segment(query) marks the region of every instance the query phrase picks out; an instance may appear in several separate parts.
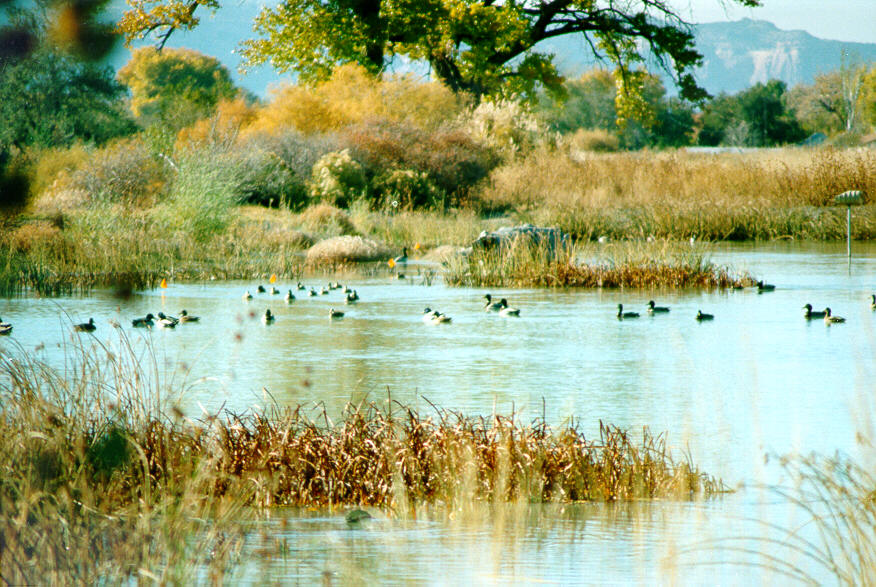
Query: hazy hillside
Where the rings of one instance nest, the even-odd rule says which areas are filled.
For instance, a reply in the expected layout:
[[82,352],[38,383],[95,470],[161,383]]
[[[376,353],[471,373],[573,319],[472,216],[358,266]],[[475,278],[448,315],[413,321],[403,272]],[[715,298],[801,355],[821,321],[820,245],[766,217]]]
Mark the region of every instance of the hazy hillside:
[[[704,58],[704,66],[697,72],[700,83],[711,93],[727,92],[734,93],[755,83],[778,77],[790,85],[812,82],[815,74],[839,68],[842,49],[864,61],[876,60],[876,43],[849,43],[819,39],[803,31],[783,31],[769,22],[744,19],[740,21],[702,24],[697,27],[697,45]],[[195,49],[218,58],[229,67],[236,82],[264,97],[270,84],[292,79],[289,75],[281,76],[268,66],[252,71],[245,75],[238,72],[240,60],[234,50],[241,40],[252,37],[251,25],[264,0],[238,0],[227,4],[213,15],[204,10],[200,27],[191,33],[178,33],[172,37],[169,46],[183,46]],[[541,44],[542,49],[555,53],[558,64],[567,75],[577,75],[595,64],[590,48],[581,38],[564,37]],[[120,48],[113,59],[113,65],[120,68],[129,58],[129,51]],[[125,8],[124,0],[114,0],[114,12],[119,16]]]

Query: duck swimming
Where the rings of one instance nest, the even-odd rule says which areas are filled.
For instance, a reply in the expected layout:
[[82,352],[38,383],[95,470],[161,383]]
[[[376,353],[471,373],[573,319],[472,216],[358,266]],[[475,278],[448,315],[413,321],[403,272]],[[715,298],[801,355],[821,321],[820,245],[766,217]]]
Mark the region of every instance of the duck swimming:
[[196,322],[200,321],[200,316],[193,316],[188,314],[187,310],[183,309],[180,313],[179,321],[184,323],[187,322]]
[[872,294],[874,295],[871,295],[871,301],[870,306],[871,310],[876,310],[876,294]]
[[263,285],[259,285],[257,288],[257,293],[265,293],[266,291],[265,287]]
[[74,325],[74,330],[82,332],[92,332],[96,330],[93,317],[89,319],[89,322],[80,324]]
[[402,255],[399,256],[393,259],[394,263],[397,264],[403,264],[407,263],[408,259],[408,251],[406,247],[403,247]]
[[489,312],[492,311],[496,312],[500,311],[503,307],[502,302],[493,302],[491,294],[489,292],[483,296],[486,301],[484,305],[484,309]]
[[280,292],[280,290],[274,286],[271,286],[270,290],[270,294],[273,295],[278,295]]
[[344,316],[344,312],[339,311],[334,309],[335,308],[330,308],[329,316],[333,319],[343,318]]
[[762,281],[757,281],[757,285],[758,293],[773,291],[776,289],[776,286],[771,284],[767,284]]
[[656,306],[654,300],[650,300],[648,303],[648,307],[647,311],[651,314],[660,313],[667,313],[671,310],[667,307]]
[[160,327],[165,328],[174,328],[177,324],[179,322],[175,320],[163,315],[163,313],[159,312],[158,318],[155,323]]
[[617,318],[620,320],[632,318],[637,318],[640,316],[639,313],[630,311],[626,312],[623,311],[623,304],[618,304]]
[[165,320],[173,323],[174,326],[178,324],[180,321],[178,318],[171,316],[166,315],[162,312],[158,312],[158,318],[161,320]]
[[251,300],[253,297],[251,293],[247,290],[242,296],[244,300]]
[[845,322],[847,320],[843,317],[837,316],[832,315],[831,309],[828,306],[824,311],[825,316],[824,317],[825,324],[830,325],[830,324],[841,323]]
[[145,327],[150,328],[154,325],[153,320],[155,315],[149,313],[144,317],[139,317],[132,320],[132,327]]
[[715,315],[704,313],[700,310],[699,309],[696,316],[696,320],[701,322],[702,321],[706,321],[713,320]]
[[0,335],[8,335],[12,333],[13,327],[11,323],[2,322],[2,318],[0,318]]
[[824,311],[813,311],[811,304],[807,303],[801,308],[804,309],[804,318],[808,320],[815,319],[823,319],[826,315]]
[[352,292],[347,293],[345,299],[345,303],[350,304],[357,302],[359,300],[359,296],[355,290],[350,291]]
[[291,289],[290,288],[284,298],[284,299],[286,303],[290,303],[294,301],[295,300],[295,296],[293,294]]
[[427,307],[424,310],[422,320],[424,323],[431,324],[447,324],[451,322],[452,318],[438,311]]
[[272,313],[270,309],[266,309],[265,313],[262,317],[262,322],[267,325],[268,324],[272,324],[274,323],[276,318],[275,317]]
[[303,291],[307,288],[299,281],[296,286],[297,290],[302,291]]
[[520,317],[520,310],[516,308],[509,307],[506,299],[502,298],[499,303],[502,307],[498,312],[500,316],[507,317]]

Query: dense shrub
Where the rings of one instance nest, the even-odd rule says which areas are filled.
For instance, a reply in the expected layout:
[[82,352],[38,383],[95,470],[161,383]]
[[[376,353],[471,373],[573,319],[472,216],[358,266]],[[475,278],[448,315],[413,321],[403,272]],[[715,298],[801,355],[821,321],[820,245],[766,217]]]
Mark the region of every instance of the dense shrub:
[[507,158],[528,152],[535,146],[549,142],[548,128],[523,104],[515,100],[482,101],[477,107],[462,114],[458,122],[461,128],[477,141],[490,147]]
[[341,140],[349,146],[355,159],[361,163],[372,177],[384,177],[398,169],[405,169],[426,173],[441,194],[436,195],[436,199],[449,198],[455,203],[467,198],[471,188],[488,175],[500,160],[494,151],[479,144],[467,134],[459,130],[440,129],[432,132],[425,132],[409,125],[384,120],[370,122],[350,127],[343,133]]
[[395,169],[387,172],[375,178],[372,184],[379,205],[386,207],[410,209],[424,207],[435,207],[442,199],[443,194],[425,172],[408,169]]
[[345,149],[341,151],[329,153],[320,158],[314,166],[311,177],[310,187],[311,199],[325,202],[342,207],[346,207],[354,200],[365,195],[367,188],[367,180],[365,172],[361,165],[351,157],[349,149]]
[[91,197],[110,202],[146,206],[153,205],[164,188],[170,173],[167,164],[153,156],[147,146],[139,139],[123,139],[95,152],[91,159],[75,171],[71,178],[71,188],[86,191]]
[[619,150],[620,146],[620,141],[616,135],[608,131],[601,129],[580,129],[566,139],[566,143],[572,151],[615,152]]

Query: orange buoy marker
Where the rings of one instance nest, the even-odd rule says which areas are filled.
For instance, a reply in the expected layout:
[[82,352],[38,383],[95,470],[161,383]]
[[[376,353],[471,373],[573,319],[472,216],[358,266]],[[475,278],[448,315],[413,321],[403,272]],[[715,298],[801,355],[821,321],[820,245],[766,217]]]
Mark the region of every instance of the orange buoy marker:
[[274,283],[277,281],[277,277],[276,274],[272,274],[269,279],[269,283],[273,284]]
[[395,259],[389,259],[387,263],[390,269],[394,268],[394,267],[396,264],[394,260]]
[[166,278],[163,278],[160,283],[160,288],[165,289],[167,288],[167,282]]

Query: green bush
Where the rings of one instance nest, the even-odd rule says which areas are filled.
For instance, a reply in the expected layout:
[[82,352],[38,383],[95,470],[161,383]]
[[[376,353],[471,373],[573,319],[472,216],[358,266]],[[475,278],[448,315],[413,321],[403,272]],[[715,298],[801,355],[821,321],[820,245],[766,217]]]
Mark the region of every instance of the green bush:
[[436,186],[427,173],[410,169],[395,169],[378,176],[373,182],[373,190],[379,194],[379,204],[384,207],[410,209],[425,207],[437,207],[443,200],[443,192]]
[[363,168],[351,155],[348,148],[341,151],[329,153],[320,158],[314,166],[312,173],[310,187],[311,199],[326,202],[341,207],[346,207],[354,200],[365,195],[367,191],[367,178]]

